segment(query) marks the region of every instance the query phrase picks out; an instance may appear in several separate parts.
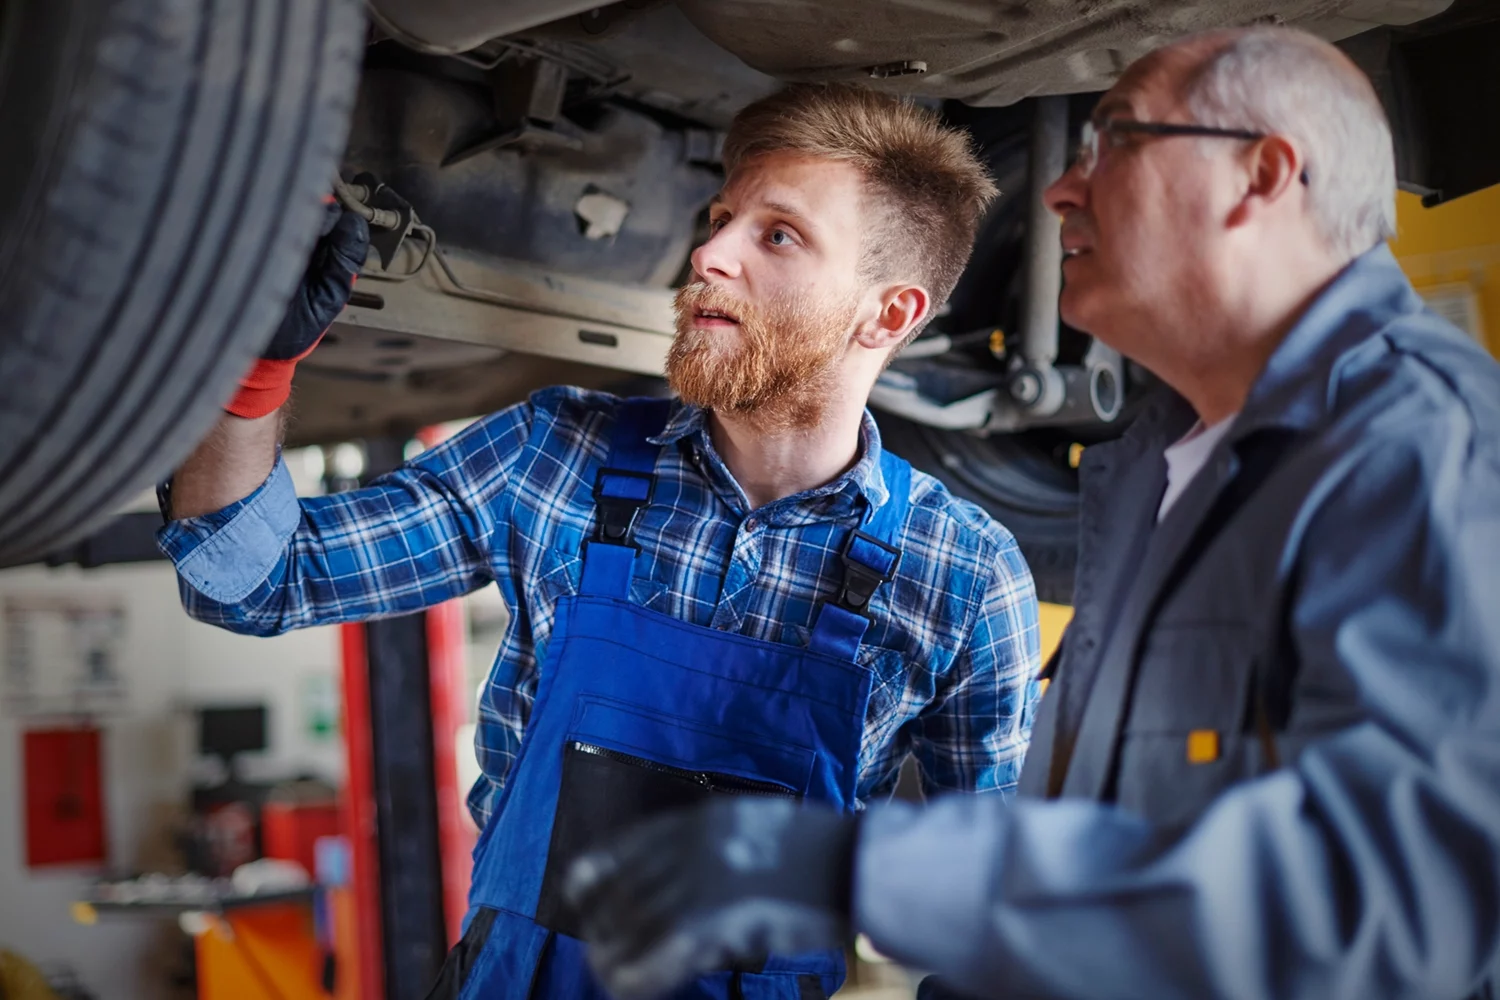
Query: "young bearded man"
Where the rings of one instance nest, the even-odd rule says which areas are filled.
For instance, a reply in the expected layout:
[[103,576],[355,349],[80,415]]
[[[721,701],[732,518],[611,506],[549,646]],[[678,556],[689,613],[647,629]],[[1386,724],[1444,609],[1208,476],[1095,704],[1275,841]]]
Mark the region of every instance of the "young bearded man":
[[[1038,650],[1034,586],[1012,538],[979,510],[885,451],[864,402],[889,357],[923,327],[959,278],[993,186],[965,138],[915,106],[852,88],[793,88],[744,110],[725,141],[726,184],[712,207],[711,238],[692,255],[695,279],[677,295],[678,328],[666,372],[681,401],[628,400],[570,389],[550,389],[489,418],[362,490],[298,502],[276,450],[291,369],[336,313],[363,253],[361,224],[342,220],[322,245],[281,335],[215,433],[174,477],[161,544],[178,566],[186,607],[194,617],[253,635],[416,610],[497,582],[512,612],[508,634],[481,698],[478,752],[484,775],[469,797],[480,826],[467,929],[432,994],[436,997],[602,997],[590,979],[560,876],[583,850],[642,816],[724,794],[809,800],[849,813],[891,790],[903,757],[915,753],[927,788],[1005,793],[1014,787],[1029,733]],[[842,955],[827,951],[724,963],[684,995],[804,998],[831,994],[843,980]]]

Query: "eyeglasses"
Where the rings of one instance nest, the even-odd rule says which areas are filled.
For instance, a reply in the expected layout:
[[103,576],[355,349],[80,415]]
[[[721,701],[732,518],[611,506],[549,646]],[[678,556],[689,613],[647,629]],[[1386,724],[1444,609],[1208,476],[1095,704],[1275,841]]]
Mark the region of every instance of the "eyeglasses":
[[[1162,137],[1182,136],[1206,138],[1218,138],[1251,141],[1266,139],[1268,134],[1251,130],[1219,128],[1193,124],[1150,122],[1111,118],[1098,125],[1091,121],[1083,125],[1080,144],[1074,161],[1085,179],[1089,178],[1100,160],[1102,152],[1122,145],[1126,136],[1134,134]],[[1308,176],[1305,168],[1300,175],[1301,184],[1308,185]]]

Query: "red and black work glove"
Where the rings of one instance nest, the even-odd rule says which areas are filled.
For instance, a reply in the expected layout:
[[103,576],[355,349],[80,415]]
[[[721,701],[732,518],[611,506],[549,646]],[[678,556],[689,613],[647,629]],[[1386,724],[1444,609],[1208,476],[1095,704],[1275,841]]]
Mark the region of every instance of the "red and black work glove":
[[327,206],[322,231],[301,282],[273,339],[248,373],[241,380],[237,393],[224,409],[236,416],[251,419],[266,416],[281,407],[288,399],[296,364],[314,350],[326,331],[348,303],[352,287],[364,263],[371,236],[365,218],[346,210],[334,199]]

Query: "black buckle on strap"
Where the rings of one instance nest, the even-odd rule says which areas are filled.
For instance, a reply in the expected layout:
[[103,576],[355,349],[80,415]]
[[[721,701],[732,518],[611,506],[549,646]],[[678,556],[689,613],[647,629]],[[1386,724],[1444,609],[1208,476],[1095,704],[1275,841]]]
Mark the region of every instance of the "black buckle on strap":
[[[894,579],[902,557],[902,550],[858,530],[850,532],[841,551],[841,557],[844,567],[844,576],[833,602],[846,610],[870,619],[869,604],[880,585]],[[850,553],[856,541],[861,541],[889,553],[892,557],[891,566],[884,573],[853,558]]]
[[[625,546],[633,546],[632,535],[640,512],[652,504],[656,483],[656,475],[647,473],[641,473],[618,469],[607,468],[600,470],[593,488],[593,496],[598,514],[598,523],[594,540],[602,543]],[[640,480],[645,483],[645,496],[641,498],[612,496],[604,492],[607,478]]]

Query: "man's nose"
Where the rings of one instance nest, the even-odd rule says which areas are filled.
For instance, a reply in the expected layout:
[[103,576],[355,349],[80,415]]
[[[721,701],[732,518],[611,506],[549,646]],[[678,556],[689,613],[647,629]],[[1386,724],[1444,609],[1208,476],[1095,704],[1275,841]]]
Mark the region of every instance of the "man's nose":
[[1070,211],[1086,207],[1088,195],[1088,184],[1079,165],[1075,162],[1043,192],[1043,200],[1048,210],[1060,217]]
[[694,250],[690,258],[694,270],[700,280],[731,280],[740,276],[741,264],[736,240],[727,225],[717,230],[709,239]]

